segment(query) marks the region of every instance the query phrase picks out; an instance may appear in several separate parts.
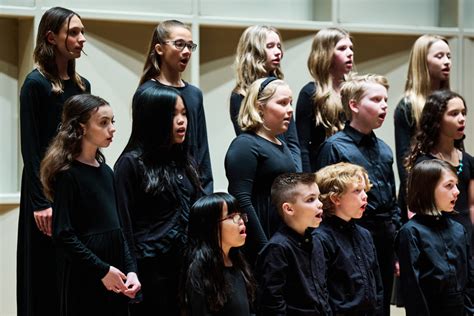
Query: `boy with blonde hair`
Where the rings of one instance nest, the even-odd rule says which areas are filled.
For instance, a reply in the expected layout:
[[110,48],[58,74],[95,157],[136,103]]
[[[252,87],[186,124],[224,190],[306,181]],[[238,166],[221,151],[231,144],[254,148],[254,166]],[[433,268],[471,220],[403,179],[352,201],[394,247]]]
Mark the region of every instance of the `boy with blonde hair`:
[[316,173],[316,181],[320,190],[320,199],[323,204],[324,220],[320,227],[314,234],[320,241],[323,247],[326,260],[329,298],[330,306],[335,315],[383,315],[383,288],[374,244],[370,232],[355,223],[354,219],[360,219],[367,205],[367,193],[371,186],[366,170],[361,166],[342,162],[325,167]]
[[373,131],[382,125],[387,114],[387,95],[388,83],[386,78],[379,75],[370,74],[362,76],[350,76],[341,87],[341,100],[349,120],[345,125],[344,129],[330,137],[321,145],[316,163],[317,169],[339,162],[348,162],[362,166],[367,170],[369,179],[373,185],[372,189],[368,192],[368,203],[366,209],[358,223],[365,228],[370,231],[376,248],[384,292],[384,315],[390,315],[390,303],[393,281],[395,261],[393,244],[396,230],[400,228],[400,210],[396,201],[396,190],[393,169],[393,155],[389,146],[375,135]]

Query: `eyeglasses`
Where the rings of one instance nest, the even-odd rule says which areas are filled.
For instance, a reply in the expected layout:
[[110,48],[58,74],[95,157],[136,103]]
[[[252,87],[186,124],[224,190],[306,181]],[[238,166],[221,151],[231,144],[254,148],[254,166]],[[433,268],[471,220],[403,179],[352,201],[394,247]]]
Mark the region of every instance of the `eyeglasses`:
[[196,50],[197,46],[198,45],[192,42],[187,42],[181,39],[178,40],[174,40],[174,41],[169,40],[164,42],[165,43],[172,43],[175,47],[177,49],[180,51],[183,51],[186,46],[191,52],[194,52]]
[[245,213],[232,213],[234,214],[230,214],[218,221],[220,222],[224,221],[228,219],[232,219],[232,220],[235,224],[239,224],[240,220],[243,220],[244,224],[248,222],[248,215]]

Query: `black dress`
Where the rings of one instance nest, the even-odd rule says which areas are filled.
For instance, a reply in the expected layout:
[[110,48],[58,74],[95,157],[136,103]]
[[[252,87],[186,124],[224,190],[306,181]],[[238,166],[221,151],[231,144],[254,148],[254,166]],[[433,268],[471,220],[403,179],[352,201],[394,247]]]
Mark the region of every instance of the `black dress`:
[[[286,143],[290,151],[294,161],[297,172],[301,172],[302,168],[301,153],[298,138],[295,122],[293,117],[287,131],[283,134],[278,136],[278,138]],[[238,116],[240,109],[244,96],[238,93],[232,92],[230,100],[230,117],[233,124],[234,129],[236,136],[241,135],[242,131],[237,121]]]
[[113,292],[106,289],[101,280],[108,272],[111,265],[117,268],[125,274],[136,271],[136,266],[121,228],[121,219],[117,209],[113,173],[111,169],[104,163],[96,167],[74,161],[69,169],[58,174],[55,186],[53,221],[53,237],[57,250],[57,270],[60,293],[60,303],[61,315],[128,315],[128,299],[122,294]]
[[291,158],[291,154],[284,141],[280,146],[250,132],[244,132],[234,139],[230,145],[225,158],[225,165],[226,175],[229,182],[228,192],[236,197],[243,212],[247,213],[249,217],[247,228],[247,239],[245,250],[249,263],[254,264],[259,250],[266,244],[268,240],[279,227],[281,223],[281,219],[271,201],[270,192],[273,181],[278,175],[288,172],[295,172],[295,166]]
[[154,194],[145,192],[143,185],[143,168],[140,164],[137,154],[133,152],[127,152],[118,159],[115,166],[115,175],[117,191],[118,207],[122,215],[130,225],[125,228],[129,240],[133,240],[133,251],[137,259],[139,276],[142,286],[143,302],[131,306],[131,315],[150,315],[159,311],[165,315],[177,315],[179,311],[177,296],[180,263],[187,240],[187,228],[190,208],[197,198],[197,193],[183,169],[177,167],[173,169],[174,175],[169,175],[176,180],[178,186],[173,195],[168,193]]
[[226,267],[224,270],[224,276],[231,292],[227,299],[227,300],[222,309],[216,312],[211,312],[207,305],[207,301],[208,297],[189,288],[187,290],[189,308],[188,310],[189,316],[250,316],[250,310],[246,287],[245,286],[245,282],[241,271],[232,267]]
[[474,295],[474,279],[472,263],[470,259],[469,240],[465,231],[460,224],[452,220],[447,216],[433,216],[417,214],[402,227],[396,238],[395,247],[397,251],[400,265],[401,291],[404,299],[407,316],[456,316],[473,315],[474,311],[473,303]]
[[[173,87],[181,93],[188,111],[188,121],[190,153],[197,165],[198,171],[200,175],[201,184],[205,193],[210,195],[213,191],[213,180],[210,156],[209,151],[207,131],[204,107],[203,104],[203,96],[200,89],[184,81],[184,87]],[[134,98],[149,87],[154,86],[162,87],[167,86],[154,79],[152,79],[145,82],[137,88],[133,98]]]
[[[296,123],[297,133],[301,150],[301,154],[303,170],[305,172],[313,172],[317,171],[316,161],[319,147],[327,137],[324,127],[321,125],[316,125],[315,119],[314,104],[313,97],[316,91],[316,86],[314,81],[313,81],[306,84],[301,90],[298,97],[296,108]],[[344,122],[345,119],[341,117],[341,122]]]
[[[43,189],[39,179],[39,173],[40,163],[52,138],[56,135],[61,118],[63,103],[71,96],[83,93],[71,80],[63,80],[64,92],[59,94],[53,93],[51,83],[37,70],[33,70],[26,78],[21,90],[20,99],[21,150],[24,164],[22,175],[21,194],[18,233],[17,256],[17,315],[58,315],[58,294],[56,284],[54,280],[56,273],[54,251],[51,238],[45,235],[38,229],[33,216],[33,211],[51,208],[51,204],[43,194]],[[90,85],[88,81],[82,78],[86,86],[86,92],[90,92]]]

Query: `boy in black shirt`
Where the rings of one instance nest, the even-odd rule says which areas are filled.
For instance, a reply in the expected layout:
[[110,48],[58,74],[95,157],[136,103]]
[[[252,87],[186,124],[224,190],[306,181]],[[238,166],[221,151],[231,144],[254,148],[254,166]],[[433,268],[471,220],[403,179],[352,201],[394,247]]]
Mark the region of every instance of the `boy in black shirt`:
[[275,205],[284,223],[280,229],[275,233],[259,254],[257,261],[256,276],[258,281],[257,304],[257,315],[332,315],[328,302],[325,262],[321,245],[317,239],[313,239],[311,233],[320,224],[322,217],[322,204],[319,200],[319,190],[315,180],[315,175],[310,173],[290,173],[278,176],[274,181],[271,190],[272,201]]
[[366,170],[362,167],[353,164],[341,162],[321,169],[316,174],[317,183],[321,193],[320,198],[323,204],[324,221],[314,235],[322,244],[326,261],[328,284],[329,302],[334,315],[369,316],[383,314],[383,290],[375,248],[370,232],[355,223],[353,219],[360,219],[367,206],[367,193],[371,186]]
[[341,88],[341,99],[346,115],[349,119],[343,130],[330,137],[321,145],[316,163],[317,169],[339,162],[347,162],[359,165],[366,169],[370,180],[373,185],[368,194],[368,204],[362,218],[356,222],[370,231],[376,248],[384,294],[384,315],[390,315],[390,301],[392,291],[395,261],[393,244],[396,231],[401,226],[400,217],[400,210],[396,201],[396,190],[393,169],[393,155],[389,146],[375,135],[373,131],[382,125],[387,114],[387,95],[388,83],[385,77],[377,75],[351,76],[343,84]]

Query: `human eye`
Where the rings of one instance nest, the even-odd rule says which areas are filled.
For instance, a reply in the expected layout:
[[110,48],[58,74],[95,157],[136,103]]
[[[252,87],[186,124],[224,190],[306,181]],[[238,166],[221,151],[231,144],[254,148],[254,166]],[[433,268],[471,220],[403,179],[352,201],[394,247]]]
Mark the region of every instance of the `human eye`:
[[307,203],[311,203],[315,201],[317,199],[314,197],[309,197],[306,201]]
[[175,47],[179,49],[183,49],[185,47],[186,43],[184,40],[175,40],[174,43]]

